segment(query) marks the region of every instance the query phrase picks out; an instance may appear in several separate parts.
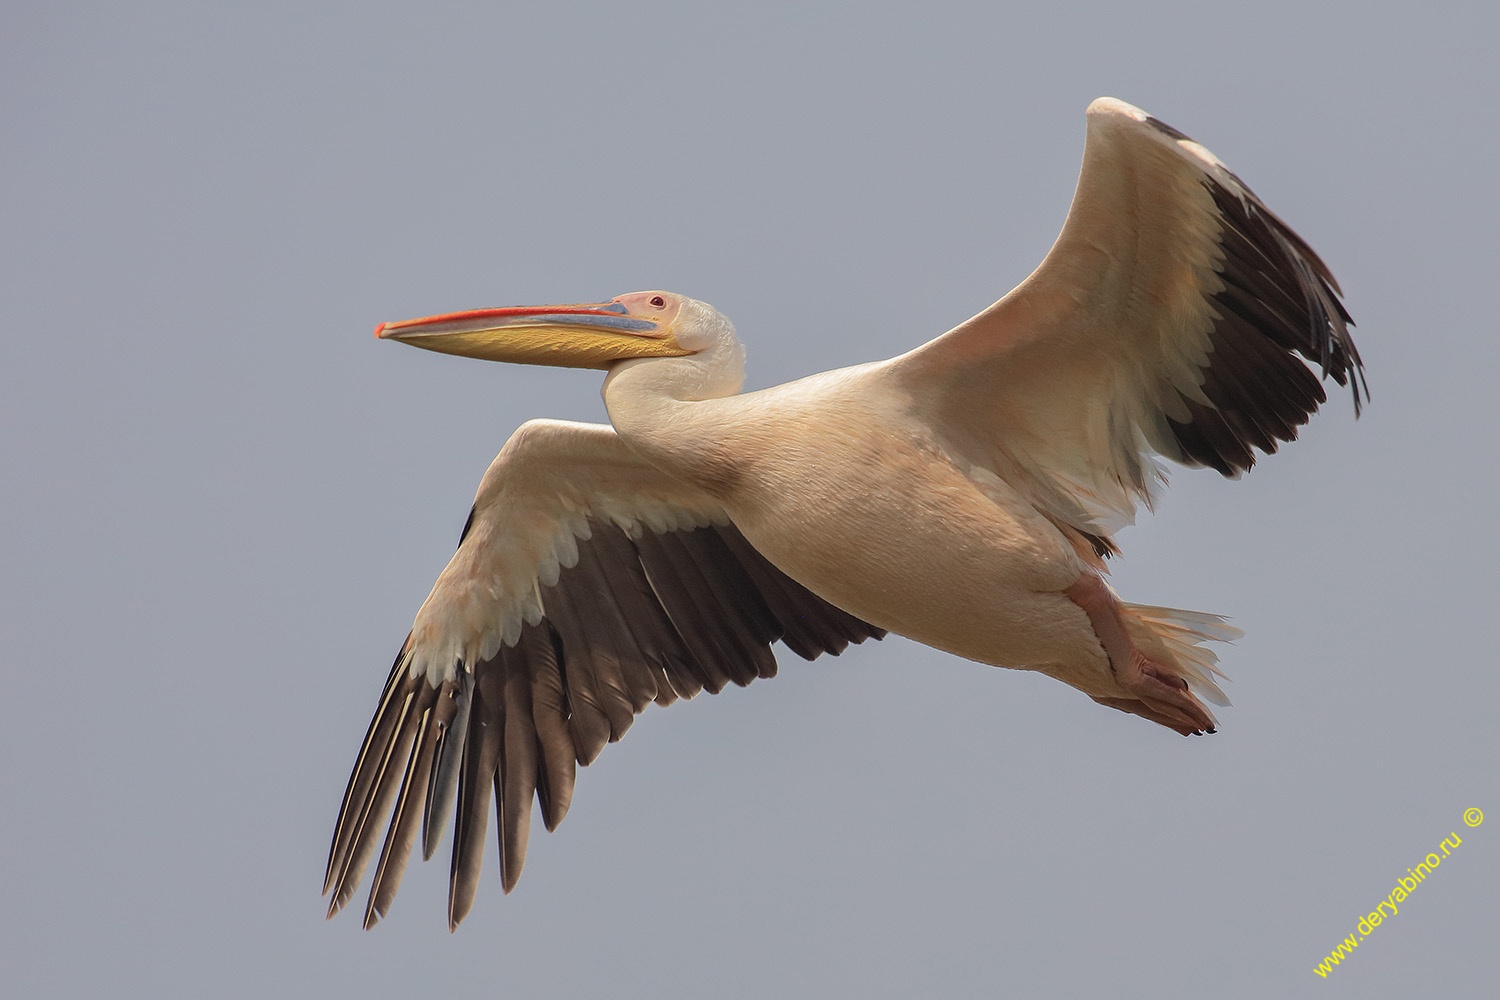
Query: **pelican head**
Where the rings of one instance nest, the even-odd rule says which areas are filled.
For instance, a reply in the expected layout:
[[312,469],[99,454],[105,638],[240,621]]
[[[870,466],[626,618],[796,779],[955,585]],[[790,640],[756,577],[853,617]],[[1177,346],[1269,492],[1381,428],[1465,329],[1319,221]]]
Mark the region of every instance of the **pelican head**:
[[716,343],[728,321],[706,304],[666,291],[643,291],[621,295],[602,303],[497,308],[437,315],[413,320],[380,324],[374,335],[439,352],[498,361],[565,367],[607,369],[616,362],[642,358],[680,357],[696,353]]

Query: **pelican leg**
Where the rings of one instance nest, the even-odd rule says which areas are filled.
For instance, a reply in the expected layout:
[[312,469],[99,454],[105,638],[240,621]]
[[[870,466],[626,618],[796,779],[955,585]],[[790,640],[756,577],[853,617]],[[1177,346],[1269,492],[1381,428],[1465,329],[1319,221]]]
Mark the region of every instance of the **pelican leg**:
[[1185,735],[1215,731],[1213,718],[1188,688],[1187,682],[1170,667],[1150,659],[1131,641],[1122,615],[1120,602],[1096,573],[1085,572],[1064,594],[1087,614],[1095,632],[1108,657],[1115,679],[1132,698],[1094,697],[1097,702],[1116,709],[1141,716]]

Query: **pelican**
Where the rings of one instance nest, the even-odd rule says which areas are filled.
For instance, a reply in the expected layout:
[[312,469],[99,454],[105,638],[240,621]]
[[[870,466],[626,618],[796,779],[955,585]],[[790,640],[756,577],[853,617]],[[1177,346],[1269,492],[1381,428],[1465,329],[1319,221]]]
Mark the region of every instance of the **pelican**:
[[745,356],[730,321],[706,303],[663,291],[635,292],[594,304],[474,310],[380,325],[375,336],[441,352],[497,361],[602,369],[610,426],[532,419],[516,430],[482,478],[457,550],[418,612],[391,670],[339,811],[325,882],[330,917],[347,904],[380,849],[364,918],[368,928],[388,912],[420,830],[424,857],[433,856],[450,815],[454,827],[448,915],[451,930],[469,913],[477,887],[493,791],[502,890],[515,887],[525,858],[533,797],[549,831],[567,814],[578,765],[587,765],[646,708],[775,675],[775,641],[808,659],[893,632],[982,664],[1044,672],[1102,703],[1186,735],[1213,732],[1217,722],[1205,703],[1226,705],[1208,642],[1240,634],[1217,615],[1124,603],[1104,580],[1114,535],[1166,480],[1153,455],[1235,478],[1296,433],[1325,399],[1321,377],[1351,388],[1358,417],[1364,375],[1338,285],[1322,260],[1206,148],[1133,106],[1104,97],[1089,105],[1082,175],[1060,236],[1038,269],[988,309],[907,354],[741,395]]

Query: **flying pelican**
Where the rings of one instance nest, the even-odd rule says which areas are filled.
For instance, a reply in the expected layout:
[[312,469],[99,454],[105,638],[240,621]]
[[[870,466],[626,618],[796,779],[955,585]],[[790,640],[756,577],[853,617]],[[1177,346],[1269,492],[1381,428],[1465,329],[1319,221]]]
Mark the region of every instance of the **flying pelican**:
[[326,871],[330,918],[348,902],[384,837],[364,919],[368,928],[388,911],[421,826],[424,857],[433,855],[456,800],[449,903],[450,930],[471,910],[494,789],[502,888],[509,893],[522,871],[534,795],[549,831],[567,813],[576,775],[646,707],[775,675],[774,641],[809,659],[891,631],[980,663],[1045,672],[1103,703],[1187,735],[1215,731],[1206,702],[1225,704],[1207,641],[1239,634],[1215,615],[1123,603],[1103,579],[1115,532],[1165,479],[1150,453],[1235,477],[1295,434],[1325,399],[1318,372],[1352,389],[1358,416],[1363,373],[1337,283],[1322,260],[1207,149],[1133,106],[1104,97],[1090,104],[1081,177],[1061,235],[1038,269],[993,306],[908,354],[741,395],[744,354],[730,321],[705,303],[663,291],[634,292],[597,304],[476,310],[380,325],[375,335],[427,349],[489,360],[606,369],[603,395],[613,427],[534,419],[515,431],[483,477],[457,551],[420,609],[394,664],[345,792]]

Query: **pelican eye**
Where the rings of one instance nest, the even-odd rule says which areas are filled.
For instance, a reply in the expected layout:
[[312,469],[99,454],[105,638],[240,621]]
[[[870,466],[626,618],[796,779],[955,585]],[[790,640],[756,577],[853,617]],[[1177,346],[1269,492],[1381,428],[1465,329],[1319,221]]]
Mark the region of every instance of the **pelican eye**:
[[665,301],[662,296],[658,295],[651,298],[649,304],[654,307],[664,307]]

